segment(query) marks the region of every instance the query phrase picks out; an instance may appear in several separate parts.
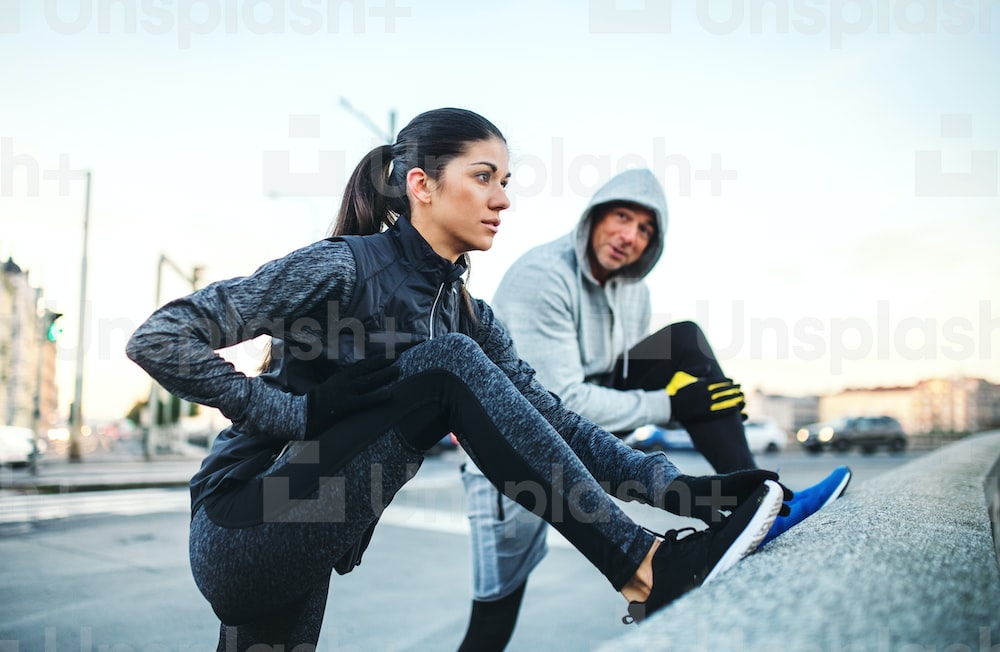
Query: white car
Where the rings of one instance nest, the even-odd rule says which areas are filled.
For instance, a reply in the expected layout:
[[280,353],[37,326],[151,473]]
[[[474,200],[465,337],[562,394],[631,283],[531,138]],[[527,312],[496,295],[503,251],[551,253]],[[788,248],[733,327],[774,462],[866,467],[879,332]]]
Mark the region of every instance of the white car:
[[23,466],[29,465],[35,452],[34,434],[31,428],[12,426],[0,426],[0,465]]
[[[634,448],[647,452],[675,450],[695,450],[688,432],[673,421],[667,428],[651,425],[642,426],[624,438],[624,442]],[[787,435],[772,417],[764,417],[759,419],[749,420],[744,423],[746,437],[749,449],[753,454],[776,453],[785,449],[787,442]]]
[[776,453],[782,451],[786,446],[788,439],[787,433],[781,428],[773,418],[764,417],[760,419],[749,420],[744,423],[746,437],[748,445],[752,453]]

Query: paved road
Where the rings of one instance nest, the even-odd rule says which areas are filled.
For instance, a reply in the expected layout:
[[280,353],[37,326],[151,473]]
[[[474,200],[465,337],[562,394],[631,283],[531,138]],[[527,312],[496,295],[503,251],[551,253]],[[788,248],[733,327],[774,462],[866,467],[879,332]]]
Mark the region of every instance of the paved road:
[[[4,607],[0,612],[0,652],[194,651],[214,649],[218,624],[191,580],[187,559],[187,497],[185,489],[139,489],[81,494],[0,497],[0,586],[4,586]],[[319,650],[454,650],[463,633],[469,605],[470,559],[458,470],[462,455],[450,453],[431,459],[388,509],[360,568],[333,583]],[[511,650],[588,650],[623,633],[624,602],[583,558],[552,532],[550,553],[532,576]],[[914,457],[858,454],[812,457],[795,452],[759,458],[761,466],[781,468],[782,479],[794,489],[815,482],[837,463],[851,464],[859,484]],[[681,519],[629,504],[625,509],[654,530],[679,526]],[[708,473],[708,467],[699,455],[684,453],[671,456],[686,473]]]

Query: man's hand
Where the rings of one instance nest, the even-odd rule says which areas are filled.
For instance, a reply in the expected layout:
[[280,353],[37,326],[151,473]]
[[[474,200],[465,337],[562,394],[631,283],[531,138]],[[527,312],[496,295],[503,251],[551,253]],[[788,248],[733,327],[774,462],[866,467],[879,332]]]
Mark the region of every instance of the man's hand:
[[724,377],[698,378],[683,371],[677,371],[665,388],[671,399],[672,416],[682,424],[697,423],[716,419],[734,412],[741,412],[745,404],[745,397],[738,384],[734,384],[732,380]]

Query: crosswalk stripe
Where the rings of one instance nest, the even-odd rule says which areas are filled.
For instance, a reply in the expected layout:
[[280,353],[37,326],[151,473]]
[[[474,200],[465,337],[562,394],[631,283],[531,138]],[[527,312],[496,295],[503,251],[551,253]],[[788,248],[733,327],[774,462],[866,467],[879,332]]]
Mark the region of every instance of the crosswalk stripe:
[[111,514],[131,515],[164,512],[184,512],[190,508],[189,492],[182,490],[158,489],[136,489],[113,491],[87,492],[47,495],[9,494],[0,496],[0,523],[20,523],[56,519],[82,515]]
[[[379,518],[380,525],[385,525],[468,536],[470,529],[467,516],[463,513],[395,505],[390,504]],[[570,543],[554,528],[548,528],[547,538],[549,545],[555,547],[571,547]]]
[[[0,497],[0,524],[25,523],[78,516],[102,514],[134,515],[169,512],[186,512],[189,508],[189,495],[187,491],[164,489],[138,489],[114,491],[88,492],[50,495],[8,494]],[[465,513],[401,505],[391,505],[382,513],[380,524],[465,536],[469,536],[469,523]],[[549,530],[549,544],[558,548],[570,545],[554,529]]]

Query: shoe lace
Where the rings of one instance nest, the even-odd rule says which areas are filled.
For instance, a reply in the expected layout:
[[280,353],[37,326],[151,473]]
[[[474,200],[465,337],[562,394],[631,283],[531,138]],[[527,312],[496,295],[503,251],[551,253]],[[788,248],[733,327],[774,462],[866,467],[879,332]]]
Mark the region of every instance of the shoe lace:
[[674,542],[680,540],[682,534],[696,533],[700,531],[693,527],[684,527],[684,528],[668,530],[661,534],[642,525],[643,530],[657,538],[666,541]]

